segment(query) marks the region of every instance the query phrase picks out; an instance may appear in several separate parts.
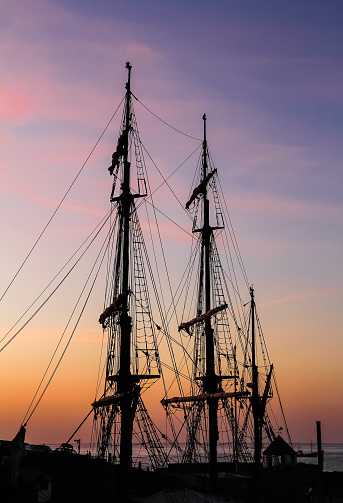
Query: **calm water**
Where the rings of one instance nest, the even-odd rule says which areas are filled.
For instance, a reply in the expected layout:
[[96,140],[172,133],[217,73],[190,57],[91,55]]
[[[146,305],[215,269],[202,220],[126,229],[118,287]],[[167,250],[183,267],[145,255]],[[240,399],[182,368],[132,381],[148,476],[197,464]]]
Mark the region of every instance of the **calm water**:
[[[335,471],[339,471],[343,472],[343,444],[325,443],[322,446],[324,453],[324,470],[331,472]],[[294,444],[293,446],[294,450],[302,449],[304,453],[305,452],[311,452],[311,444]],[[298,458],[298,462],[302,462],[308,464],[318,464],[317,458]],[[313,444],[312,448],[314,452],[317,450],[316,445],[317,444]]]
[[[323,444],[324,456],[324,470],[329,472],[338,471],[343,472],[343,444],[325,443]],[[311,443],[294,443],[292,448],[296,451],[300,449],[304,452],[311,452]],[[298,462],[301,462],[307,464],[313,464],[317,465],[318,461],[316,457],[312,458],[305,458],[298,458]],[[138,459],[141,459],[142,465],[144,467],[149,466],[149,461],[145,454],[145,450],[143,454],[141,451],[141,456],[138,456]],[[81,454],[86,454],[86,453],[90,445],[82,444],[81,447]],[[313,452],[317,450],[316,444],[313,444],[312,446]],[[51,445],[52,448],[59,447],[56,445]],[[92,450],[92,454],[95,454],[95,450]],[[73,447],[77,450],[76,446]]]

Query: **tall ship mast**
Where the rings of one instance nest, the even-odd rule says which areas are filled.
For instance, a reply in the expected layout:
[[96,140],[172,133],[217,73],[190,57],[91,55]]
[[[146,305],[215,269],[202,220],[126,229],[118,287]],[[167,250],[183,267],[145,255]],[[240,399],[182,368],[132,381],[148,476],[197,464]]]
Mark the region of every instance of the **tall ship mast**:
[[[271,421],[268,409],[274,392],[278,395],[273,366],[270,362],[255,304],[254,291],[248,282],[228,213],[221,194],[219,179],[208,148],[206,125],[206,118],[204,114],[202,152],[198,163],[194,186],[186,206],[193,219],[193,233],[195,242],[181,288],[184,292],[184,304],[182,308],[182,322],[179,327],[185,351],[192,359],[189,393],[162,400],[168,415],[182,413],[184,420],[178,419],[181,423],[178,438],[185,434],[185,446],[181,462],[193,471],[197,469],[208,473],[209,491],[216,492],[218,471],[236,471],[244,465],[254,466],[257,477],[261,466],[262,448],[270,444],[281,430],[287,429],[282,409],[276,425],[273,412]],[[235,266],[241,270],[245,289],[251,300],[241,297]],[[220,252],[224,255],[227,271],[223,267]],[[186,363],[181,362],[179,372],[185,371]]]
[[[108,275],[104,310],[99,319],[107,338],[107,351],[104,388],[102,396],[93,403],[94,411],[94,436],[97,446],[97,456],[119,466],[120,476],[120,484],[124,491],[128,490],[130,473],[134,464],[133,459],[133,438],[146,448],[152,467],[166,466],[166,458],[160,442],[160,438],[144,404],[141,394],[162,376],[156,333],[158,329],[153,319],[145,269],[146,251],[143,236],[136,209],[136,201],[146,197],[147,185],[143,153],[133,107],[131,89],[131,65],[127,63],[128,76],[122,122],[116,149],[112,157],[112,163],[108,170],[113,178],[111,197],[112,212],[116,215],[109,234],[108,251]],[[137,187],[133,190],[131,180],[131,169],[134,160],[137,168]],[[120,187],[117,195],[118,183]]]

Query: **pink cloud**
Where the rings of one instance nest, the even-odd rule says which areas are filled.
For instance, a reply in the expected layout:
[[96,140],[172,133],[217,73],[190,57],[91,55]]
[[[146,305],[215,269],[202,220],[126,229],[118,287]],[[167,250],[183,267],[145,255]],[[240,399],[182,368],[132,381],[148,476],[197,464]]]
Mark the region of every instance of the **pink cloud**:
[[[22,185],[17,185],[13,188],[13,192],[22,199],[23,198],[41,207],[46,207],[52,210],[56,208],[61,200],[56,198],[47,196],[42,193],[33,192],[26,187]],[[66,200],[61,205],[60,212],[64,211],[70,213],[78,214],[82,214],[92,216],[99,218],[103,217],[105,214],[104,210],[96,206],[80,204],[75,202]],[[10,191],[10,186],[9,184],[5,186],[7,194]]]
[[[93,216],[99,218],[104,217],[104,211],[99,208],[96,208],[95,206],[79,204],[74,202],[68,201],[64,201],[61,206],[60,211],[64,211],[68,213],[72,213]],[[51,208],[56,208],[60,202],[60,200],[35,193],[30,193],[26,192],[26,197],[31,200],[36,204],[40,206],[45,206]]]
[[28,97],[20,93],[11,91],[3,86],[0,86],[0,120],[6,121],[17,120],[15,121],[26,119],[32,112],[34,107],[32,101],[30,101]]
[[[136,59],[138,66],[148,62],[156,64],[162,57],[148,45],[129,40],[126,44],[121,42],[120,32],[126,29],[116,19],[105,22],[94,19],[90,25],[88,20],[70,12],[52,2],[39,0],[29,1],[17,8],[12,2],[2,1],[2,11],[7,23],[7,31],[2,34],[0,53],[2,60],[3,80],[8,88],[13,89],[19,94],[30,97],[30,101],[34,103],[36,116],[57,119],[91,119],[93,126],[98,120],[102,124],[107,120],[125,93],[125,82],[126,76],[125,63],[126,59]],[[122,87],[113,86],[118,73],[123,74]],[[60,38],[57,46],[54,34],[61,29],[63,25],[64,37]],[[140,78],[150,81],[150,74],[146,69]],[[118,38],[118,43],[111,44],[106,41],[113,39],[113,30]],[[91,69],[95,66],[101,71],[101,75]],[[99,33],[103,34],[99,41]]]
[[191,225],[187,226],[183,224],[181,225],[177,225],[161,216],[157,210],[158,227],[158,231],[156,225],[155,220],[153,221],[151,216],[150,227],[144,217],[140,220],[141,227],[146,241],[150,235],[150,230],[155,239],[159,232],[162,239],[162,242],[166,241],[174,243],[180,242],[189,243],[192,239]]

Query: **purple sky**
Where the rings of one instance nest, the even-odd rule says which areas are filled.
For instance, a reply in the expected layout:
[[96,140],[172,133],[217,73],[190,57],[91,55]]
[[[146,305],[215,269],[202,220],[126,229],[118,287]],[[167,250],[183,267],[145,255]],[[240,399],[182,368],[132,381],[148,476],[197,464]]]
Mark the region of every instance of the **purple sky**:
[[[343,441],[342,309],[343,301],[342,251],[343,247],[343,137],[343,6],[341,1],[198,1],[138,1],[0,0],[0,185],[1,253],[0,272],[2,294],[79,170],[123,96],[126,78],[125,61],[133,64],[132,91],[152,111],[183,132],[201,139],[203,113],[207,113],[209,146],[224,189],[249,280],[253,284],[271,358],[275,366],[293,441],[315,439],[315,420],[323,421],[323,441]],[[109,208],[110,181],[107,170],[117,137],[119,115],[88,163],[44,239],[0,304],[1,334],[6,333],[35,295]],[[56,341],[42,343],[38,335],[58,331],[48,314],[28,334],[22,333],[11,346],[0,354],[0,390],[4,393],[5,374],[14,372],[18,376],[6,393],[15,394],[24,404],[9,414],[0,438],[15,434]],[[198,143],[165,127],[134,102],[142,141],[166,177],[195,149]],[[175,278],[183,272],[174,261],[173,256],[188,249],[189,239],[165,223],[170,234],[167,246]],[[188,166],[169,181],[182,201],[186,201],[194,170]],[[20,375],[30,376],[33,360],[39,368],[26,395],[21,397]],[[172,213],[176,202],[171,196],[159,199],[162,211]],[[82,377],[75,377],[71,362],[69,380],[81,388]],[[94,330],[90,339],[98,344],[102,335]],[[155,170],[151,175],[154,187],[161,181]],[[189,229],[191,224],[180,214],[180,224]],[[37,336],[43,353],[34,348]],[[62,297],[59,307],[62,311],[67,300]],[[81,336],[77,352],[82,354]],[[87,359],[92,351],[84,349]],[[99,291],[98,306],[103,302]]]

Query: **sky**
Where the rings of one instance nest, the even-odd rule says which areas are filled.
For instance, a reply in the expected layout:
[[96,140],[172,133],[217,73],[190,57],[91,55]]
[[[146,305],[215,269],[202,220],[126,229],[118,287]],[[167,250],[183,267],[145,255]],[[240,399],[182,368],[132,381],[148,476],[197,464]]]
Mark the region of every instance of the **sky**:
[[[315,441],[316,421],[321,420],[323,442],[343,442],[343,373],[341,360],[343,352],[343,275],[342,271],[343,227],[343,91],[343,5],[339,0],[267,1],[185,1],[35,0],[0,0],[0,211],[1,233],[0,262],[0,293],[1,297],[85,162],[125,94],[126,60],[132,64],[132,91],[139,100],[134,102],[142,142],[166,178],[198,147],[202,132],[202,115],[206,112],[209,148],[220,178],[249,280],[253,286],[270,358],[274,364],[292,443]],[[117,113],[43,237],[0,302],[1,339],[108,210],[111,184],[107,169],[116,143],[120,118]],[[88,412],[94,395],[102,333],[97,322],[103,303],[102,283],[95,289],[90,311],[77,331],[51,385],[28,425],[27,437],[33,443],[58,443],[64,441]],[[77,279],[52,307],[47,306],[0,354],[0,383],[1,401],[0,438],[14,438],[59,338]],[[191,238],[165,219],[163,233],[166,240],[167,259],[176,279],[182,275]],[[195,166],[187,166],[170,179],[170,184],[181,200],[186,202]],[[160,209],[190,231],[190,223],[175,207],[175,199],[162,190],[157,202]],[[153,117],[140,103],[187,136],[178,133]],[[152,186],[157,187],[162,180],[156,170],[152,172]]]

